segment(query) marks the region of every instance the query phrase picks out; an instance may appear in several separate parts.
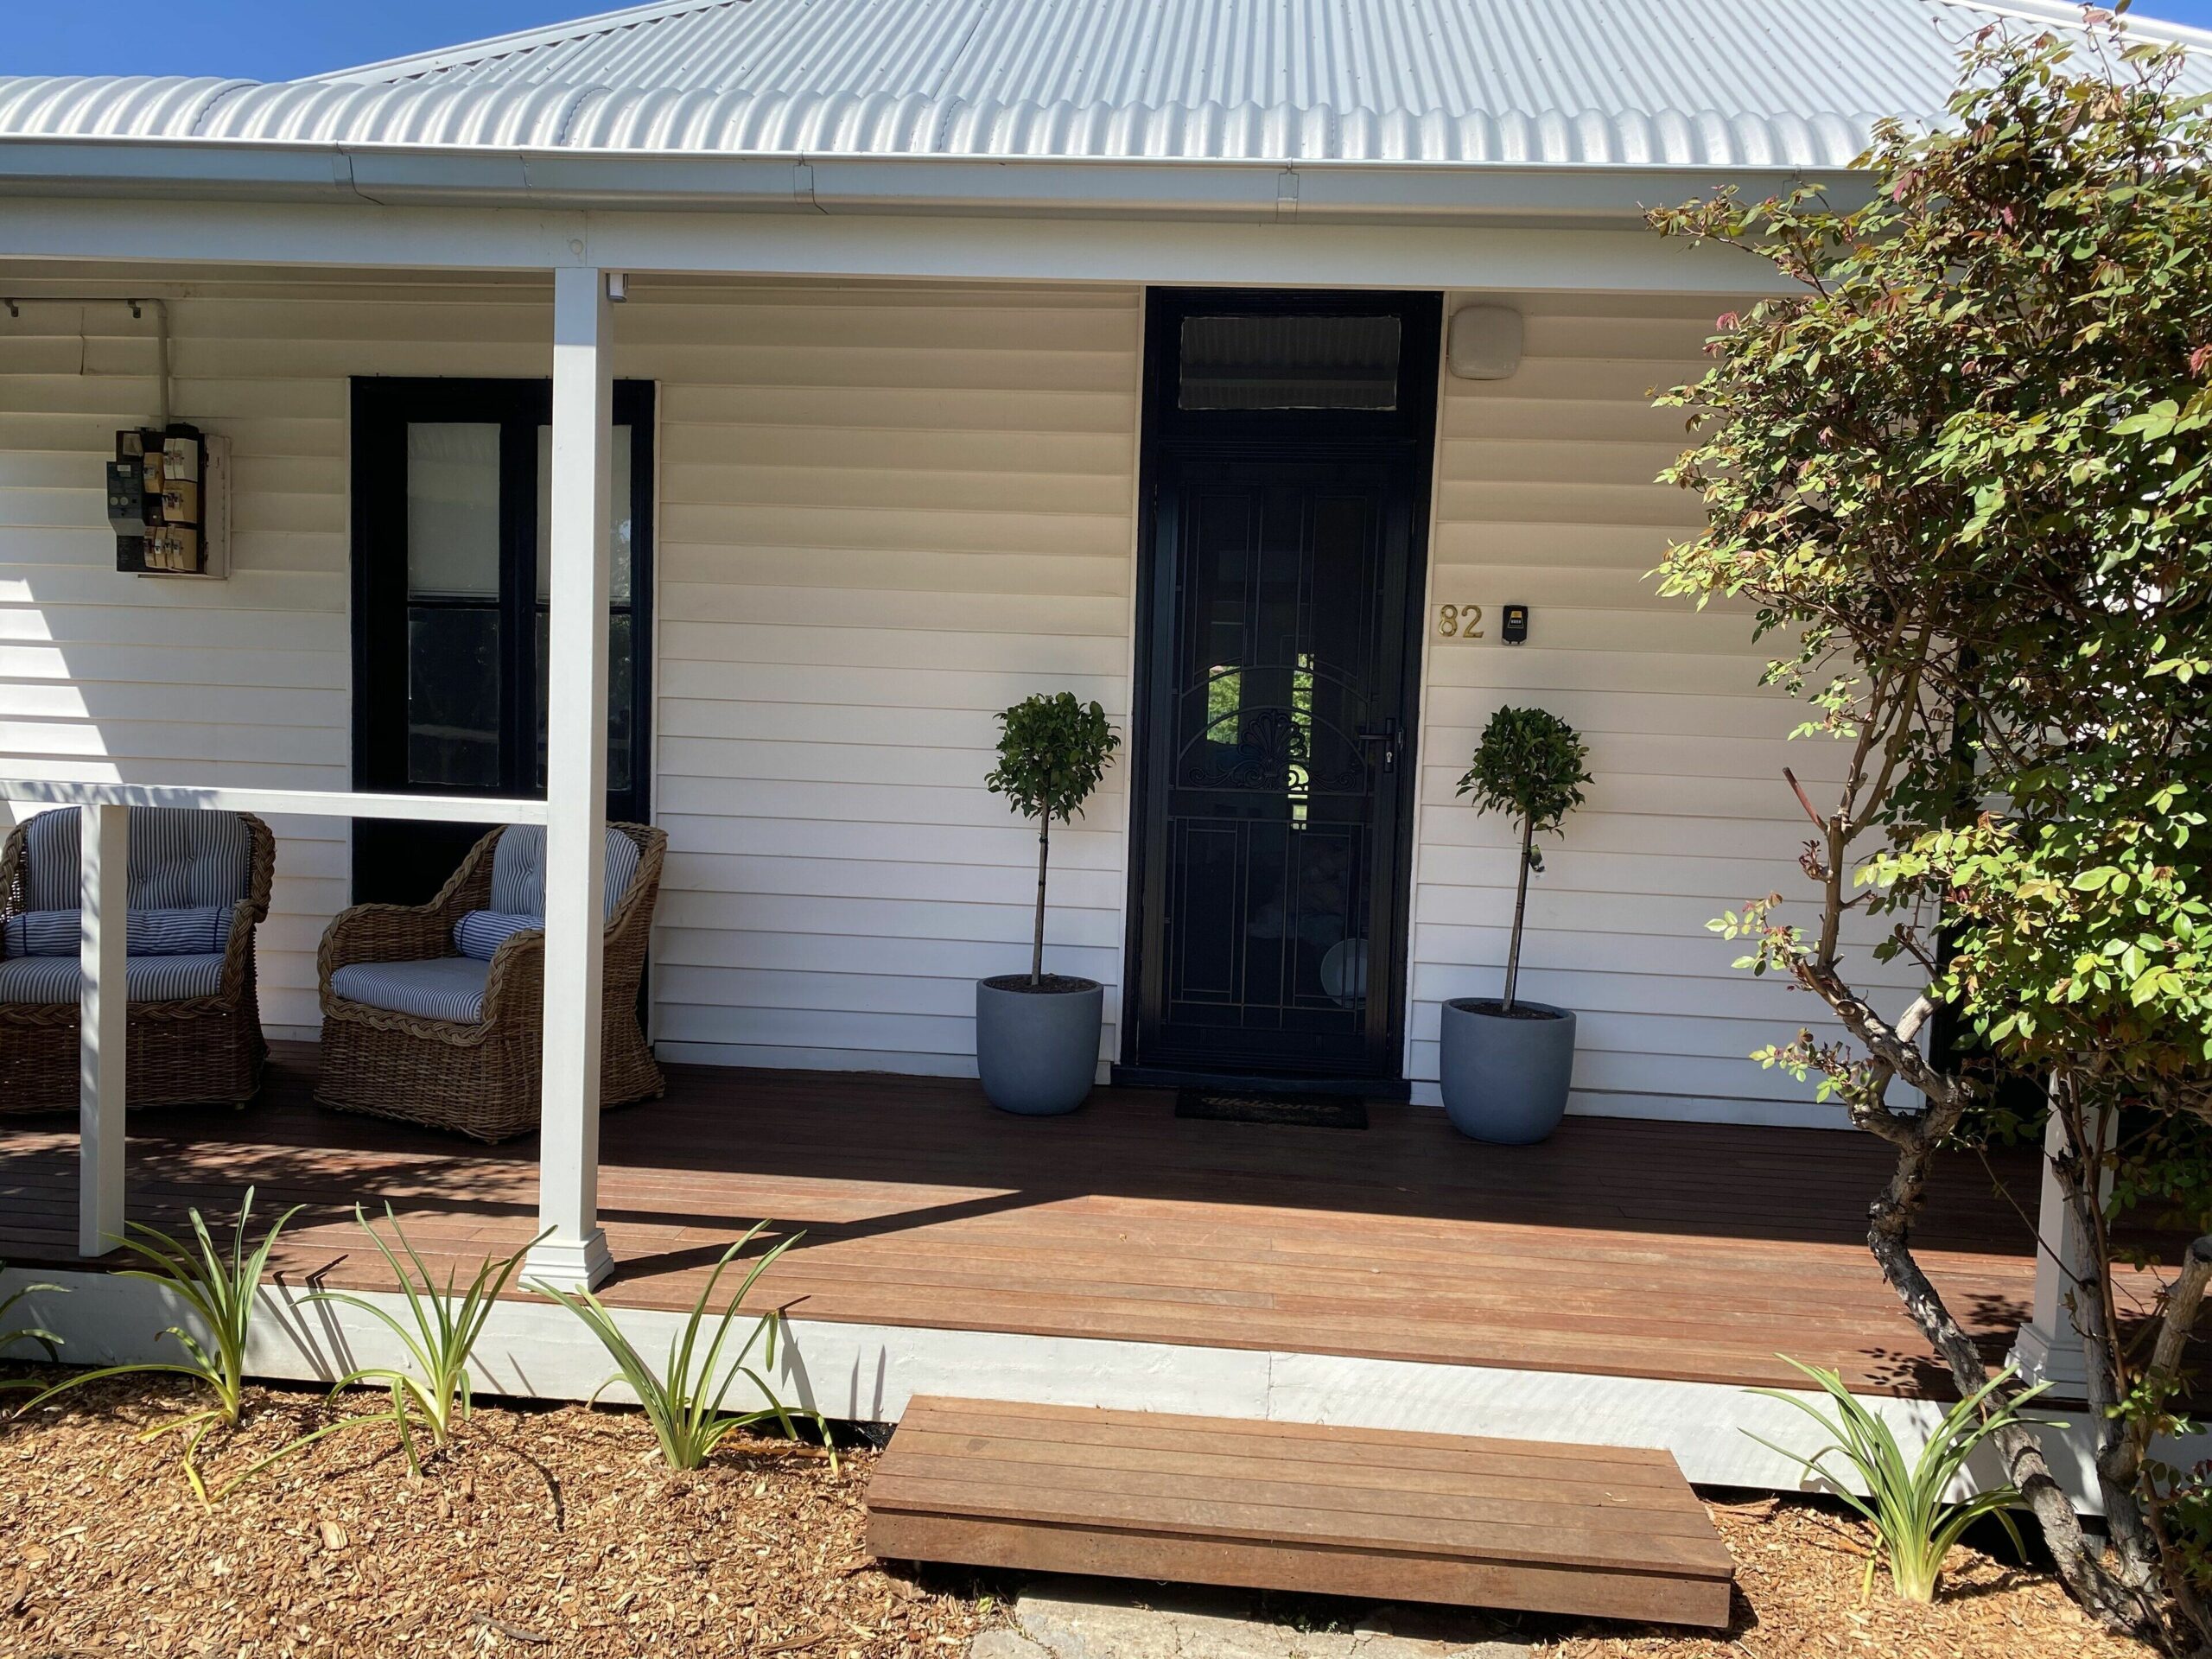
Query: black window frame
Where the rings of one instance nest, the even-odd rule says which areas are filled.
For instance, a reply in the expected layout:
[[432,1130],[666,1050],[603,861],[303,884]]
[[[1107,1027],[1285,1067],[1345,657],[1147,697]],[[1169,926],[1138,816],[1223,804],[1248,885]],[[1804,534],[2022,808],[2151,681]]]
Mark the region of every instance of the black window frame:
[[[428,795],[487,793],[537,799],[545,793],[537,776],[538,480],[537,429],[551,422],[550,379],[420,377],[356,377],[351,385],[351,520],[352,776],[357,791]],[[410,604],[406,557],[406,432],[410,423],[496,423],[501,429],[500,660],[500,779],[489,789],[416,784],[408,778],[406,618]],[[656,386],[650,381],[619,380],[613,386],[613,421],[631,433],[630,783],[608,791],[609,817],[648,823],[651,813],[655,522]],[[355,886],[381,898],[394,891],[388,881],[367,875],[356,833]]]

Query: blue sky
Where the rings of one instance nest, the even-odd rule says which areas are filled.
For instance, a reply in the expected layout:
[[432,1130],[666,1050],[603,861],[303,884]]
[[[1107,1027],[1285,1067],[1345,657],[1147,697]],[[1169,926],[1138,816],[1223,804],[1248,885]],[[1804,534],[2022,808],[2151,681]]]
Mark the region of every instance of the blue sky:
[[[609,9],[620,0],[177,0],[150,10],[60,0],[16,0],[0,35],[0,73],[180,73],[285,79],[452,44]],[[2141,0],[2142,14],[2212,29],[2212,0]]]

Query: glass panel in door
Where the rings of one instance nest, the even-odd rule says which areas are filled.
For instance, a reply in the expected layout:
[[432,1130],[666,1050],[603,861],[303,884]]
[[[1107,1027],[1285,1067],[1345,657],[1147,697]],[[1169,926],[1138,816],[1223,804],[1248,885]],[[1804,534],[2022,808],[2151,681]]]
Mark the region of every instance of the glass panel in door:
[[498,423],[410,422],[406,429],[406,782],[416,786],[495,790],[500,785],[501,673],[500,536],[501,430]]

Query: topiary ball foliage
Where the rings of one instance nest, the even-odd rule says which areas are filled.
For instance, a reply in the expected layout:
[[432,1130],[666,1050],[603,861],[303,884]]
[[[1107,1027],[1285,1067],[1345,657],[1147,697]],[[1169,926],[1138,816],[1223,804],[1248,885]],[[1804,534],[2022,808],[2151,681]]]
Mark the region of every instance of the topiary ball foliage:
[[1081,703],[1069,692],[1037,694],[1001,712],[997,764],[985,781],[989,791],[1004,795],[1026,817],[1069,822],[1096,787],[1120,742],[1099,702]]
[[1542,855],[1532,839],[1535,833],[1557,833],[1565,817],[1585,801],[1581,785],[1592,780],[1585,766],[1588,751],[1578,733],[1565,721],[1544,709],[1501,707],[1487,725],[1473,754],[1471,767],[1459,782],[1458,795],[1472,798],[1478,812],[1497,810],[1525,821],[1529,868],[1541,871]]

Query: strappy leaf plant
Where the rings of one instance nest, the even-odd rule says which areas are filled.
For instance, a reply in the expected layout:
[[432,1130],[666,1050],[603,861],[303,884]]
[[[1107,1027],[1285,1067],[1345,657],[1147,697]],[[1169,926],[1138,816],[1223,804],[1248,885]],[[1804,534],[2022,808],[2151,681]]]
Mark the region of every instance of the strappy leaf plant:
[[319,1291],[307,1300],[351,1306],[376,1318],[390,1329],[408,1353],[410,1365],[363,1367],[341,1376],[333,1387],[332,1395],[359,1383],[381,1382],[390,1389],[391,1412],[348,1421],[310,1438],[343,1428],[390,1421],[397,1427],[411,1471],[422,1471],[413,1426],[418,1419],[434,1452],[449,1446],[455,1421],[467,1418],[473,1402],[472,1356],[496,1301],[531,1247],[547,1236],[543,1233],[511,1256],[485,1259],[465,1289],[456,1290],[457,1267],[450,1269],[442,1287],[386,1204],[386,1217],[398,1248],[396,1251],[356,1205],[356,1218],[391,1269],[407,1303],[407,1322],[361,1295],[342,1291]]
[[[770,1224],[764,1220],[724,1251],[683,1324],[671,1340],[666,1367],[657,1372],[619,1328],[609,1309],[588,1290],[569,1293],[539,1282],[528,1287],[554,1298],[582,1320],[613,1358],[618,1369],[592,1397],[620,1382],[632,1390],[654,1431],[663,1458],[673,1470],[696,1470],[728,1435],[772,1419],[789,1438],[798,1438],[792,1411],[780,1402],[761,1370],[772,1370],[785,1315],[779,1308],[758,1317],[741,1346],[725,1361],[725,1352],[744,1300],[768,1269],[804,1235],[796,1233],[780,1241],[751,1265],[735,1292],[710,1322],[709,1309],[725,1270]],[[741,1376],[769,1402],[755,1411],[726,1411],[728,1393]],[[817,1412],[810,1414],[830,1449],[833,1469],[837,1462],[825,1419]],[[760,1370],[746,1363],[757,1344],[763,1348]],[[712,1336],[702,1352],[701,1339],[711,1322]]]
[[[2009,1368],[1952,1408],[1930,1434],[1917,1457],[1908,1459],[1891,1427],[1852,1395],[1837,1372],[1777,1356],[1813,1381],[1834,1403],[1833,1414],[1795,1395],[1772,1389],[1751,1390],[1802,1410],[1831,1437],[1830,1443],[1808,1457],[1754,1434],[1751,1437],[1824,1482],[1870,1525],[1877,1537],[1861,1585],[1862,1600],[1870,1593],[1878,1565],[1886,1564],[1897,1596],[1908,1601],[1932,1602],[1944,1561],[1968,1526],[1984,1516],[1995,1516],[2018,1548],[2023,1542],[2010,1510],[2021,1502],[2021,1494],[2010,1484],[1981,1491],[1956,1503],[1948,1500],[1954,1482],[1976,1449],[2005,1427],[2030,1421],[2018,1416],[2018,1408],[2041,1391],[2043,1384],[2006,1397],[2012,1374]],[[1865,1497],[1844,1484],[1845,1476],[1823,1465],[1830,1457],[1840,1459],[1866,1491]]]
[[[43,1328],[30,1326],[0,1331],[0,1352],[22,1343],[31,1341],[44,1350],[49,1360],[59,1360],[61,1338]],[[11,1311],[28,1296],[36,1293],[66,1294],[63,1287],[49,1283],[30,1283],[20,1287],[0,1300],[0,1320],[4,1320]],[[35,1378],[0,1379],[0,1389],[39,1389],[43,1385]],[[0,1262],[0,1270],[4,1270],[5,1263]]]
[[195,1463],[199,1447],[213,1428],[237,1427],[244,1412],[247,1346],[262,1277],[279,1234],[301,1206],[284,1211],[251,1250],[247,1245],[247,1230],[255,1194],[250,1187],[243,1199],[228,1250],[216,1244],[198,1208],[188,1211],[192,1236],[189,1245],[157,1229],[131,1222],[129,1236],[117,1241],[148,1265],[118,1270],[118,1276],[151,1283],[182,1300],[198,1321],[198,1331],[180,1325],[167,1327],[158,1335],[174,1338],[188,1357],[183,1362],[134,1362],[79,1373],[40,1393],[23,1409],[29,1410],[70,1389],[116,1376],[169,1373],[197,1380],[213,1396],[213,1404],[145,1431],[142,1441],[175,1432],[188,1434],[184,1465],[187,1478],[203,1503],[212,1501]]

